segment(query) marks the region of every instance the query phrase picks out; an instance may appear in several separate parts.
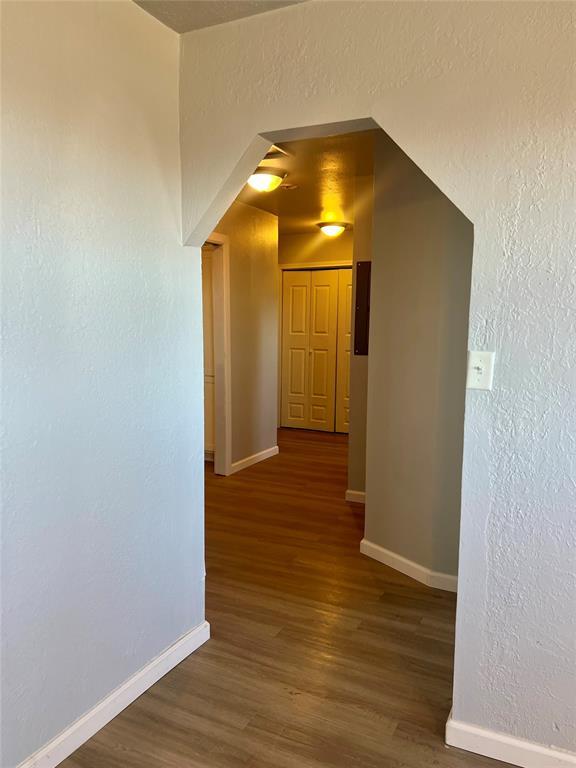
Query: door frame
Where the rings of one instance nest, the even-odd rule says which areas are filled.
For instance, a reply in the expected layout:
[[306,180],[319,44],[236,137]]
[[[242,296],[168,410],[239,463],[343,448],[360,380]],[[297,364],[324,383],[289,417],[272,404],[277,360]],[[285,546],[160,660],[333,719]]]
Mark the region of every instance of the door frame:
[[278,385],[277,390],[277,427],[281,428],[282,380],[282,328],[283,306],[283,271],[311,270],[349,268],[353,269],[353,260],[339,261],[333,261],[294,263],[279,263],[278,268],[278,327],[277,331],[278,343],[278,364],[277,379]]
[[214,417],[215,425],[214,470],[215,474],[226,476],[232,474],[232,406],[231,383],[231,337],[230,314],[230,258],[229,237],[213,231],[205,241],[218,247],[213,251],[212,260],[213,323],[214,357]]

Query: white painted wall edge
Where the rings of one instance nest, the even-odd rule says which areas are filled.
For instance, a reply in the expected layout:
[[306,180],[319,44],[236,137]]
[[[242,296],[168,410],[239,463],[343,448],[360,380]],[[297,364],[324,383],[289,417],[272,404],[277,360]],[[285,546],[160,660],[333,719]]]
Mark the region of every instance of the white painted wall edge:
[[230,253],[229,238],[213,231],[207,240],[218,246],[213,253],[212,271],[213,281],[213,335],[215,374],[214,406],[215,428],[214,473],[225,476],[231,474],[232,454],[232,402],[231,357],[230,298]]
[[452,592],[457,592],[457,576],[439,572],[433,571],[413,561],[407,559],[364,538],[361,542],[360,547],[360,552],[403,573],[408,576],[430,587]]
[[356,503],[365,504],[365,491],[358,491],[347,489],[345,495],[345,501],[350,502]]
[[279,450],[278,446],[273,446],[272,448],[266,449],[258,453],[254,454],[231,464],[231,474],[242,470],[252,465],[269,458],[278,454]]
[[23,761],[17,768],[54,768],[58,765],[95,734],[137,698],[161,678],[209,639],[210,635],[210,625],[206,621],[183,636],[95,706],[32,756]]
[[459,721],[454,720],[451,713],[446,725],[446,744],[455,747],[524,768],[564,768],[576,766],[576,754],[556,749],[525,740],[482,728]]

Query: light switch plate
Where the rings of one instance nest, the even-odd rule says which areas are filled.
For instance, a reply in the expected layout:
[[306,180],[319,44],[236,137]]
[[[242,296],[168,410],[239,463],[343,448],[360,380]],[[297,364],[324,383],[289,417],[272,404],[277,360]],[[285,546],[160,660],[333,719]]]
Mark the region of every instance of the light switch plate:
[[495,353],[492,351],[468,351],[467,377],[466,384],[467,389],[491,390],[493,381],[494,363]]

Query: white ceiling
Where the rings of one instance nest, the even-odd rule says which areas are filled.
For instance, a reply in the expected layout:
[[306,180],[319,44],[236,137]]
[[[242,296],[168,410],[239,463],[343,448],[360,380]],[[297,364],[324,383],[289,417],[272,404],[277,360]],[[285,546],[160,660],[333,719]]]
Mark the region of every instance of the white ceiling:
[[328,219],[345,221],[354,224],[354,177],[371,175],[373,171],[373,148],[375,131],[364,131],[336,136],[280,143],[276,145],[288,152],[290,156],[261,163],[267,166],[281,168],[289,173],[281,187],[271,193],[258,193],[246,185],[236,199],[279,216],[279,231],[285,234],[315,231],[318,222]]
[[302,2],[307,0],[134,0],[137,4],[160,21],[175,31],[181,33],[221,24],[241,18],[263,13]]

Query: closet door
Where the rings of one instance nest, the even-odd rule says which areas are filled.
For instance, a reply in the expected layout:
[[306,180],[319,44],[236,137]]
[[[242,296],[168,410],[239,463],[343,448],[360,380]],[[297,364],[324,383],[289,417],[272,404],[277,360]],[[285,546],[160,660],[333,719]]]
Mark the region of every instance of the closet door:
[[309,397],[308,428],[316,430],[334,431],[335,423],[336,371],[338,288],[339,281],[338,270],[319,270],[311,272],[310,285],[309,374]]
[[352,289],[352,269],[340,269],[339,274],[338,307],[337,360],[336,387],[336,432],[349,433],[350,393],[351,329]]
[[287,427],[308,428],[309,396],[309,332],[311,273],[307,271],[283,271],[282,321],[282,375],[281,398],[281,425]]

